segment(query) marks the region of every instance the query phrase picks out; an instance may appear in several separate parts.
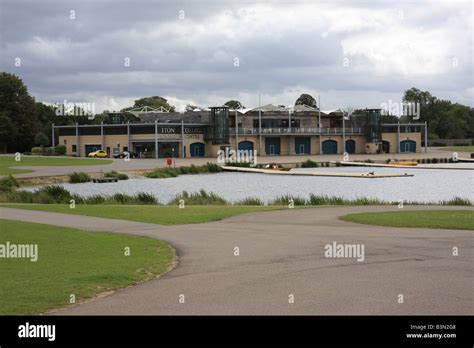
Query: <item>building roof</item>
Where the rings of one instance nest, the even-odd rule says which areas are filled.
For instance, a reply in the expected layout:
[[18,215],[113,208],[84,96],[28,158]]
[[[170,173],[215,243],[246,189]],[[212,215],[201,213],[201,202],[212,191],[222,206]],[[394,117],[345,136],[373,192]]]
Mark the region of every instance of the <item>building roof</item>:
[[280,106],[278,106],[271,104],[268,104],[264,105],[250,110],[252,111],[285,111],[285,108]]
[[147,123],[151,123],[156,121],[161,122],[173,123],[178,122],[184,121],[186,123],[197,123],[208,122],[209,118],[210,112],[206,110],[199,111],[191,111],[183,113],[178,112],[166,113],[158,113],[154,112],[150,113],[140,113],[138,116],[141,122]]
[[302,104],[303,105],[296,105],[285,108],[285,110],[295,112],[317,112],[318,110],[318,109],[313,107]]

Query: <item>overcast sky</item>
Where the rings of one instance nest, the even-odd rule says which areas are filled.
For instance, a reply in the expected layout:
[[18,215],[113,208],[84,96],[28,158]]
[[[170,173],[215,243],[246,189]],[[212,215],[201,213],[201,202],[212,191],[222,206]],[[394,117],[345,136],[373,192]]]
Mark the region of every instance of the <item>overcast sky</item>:
[[309,1],[248,2],[244,1],[159,1],[113,0],[50,1],[0,0],[1,70],[14,73],[21,77],[38,102],[94,102],[98,113],[104,109],[117,110],[133,104],[133,100],[146,96],[162,95],[179,109],[190,103],[200,106],[220,105],[230,99],[238,99],[247,107],[257,107],[259,92],[263,103],[291,105],[302,92],[321,97],[321,108],[378,107],[383,103],[400,101],[404,90],[413,86],[430,92],[438,97],[474,106],[473,69],[473,2],[469,1]]

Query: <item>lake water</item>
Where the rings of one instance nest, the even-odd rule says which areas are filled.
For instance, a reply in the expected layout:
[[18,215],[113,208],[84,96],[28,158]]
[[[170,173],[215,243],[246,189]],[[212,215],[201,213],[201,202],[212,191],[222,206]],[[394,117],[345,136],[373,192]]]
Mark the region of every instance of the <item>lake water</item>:
[[[448,200],[454,197],[460,197],[474,201],[474,170],[440,170],[422,169],[388,168],[337,167],[331,168],[292,169],[298,171],[359,172],[375,171],[375,173],[404,173],[415,174],[411,177],[366,179],[362,178],[326,177],[302,176],[286,176],[246,173],[227,173],[192,175],[183,175],[176,178],[162,179],[151,179],[138,177],[116,183],[104,183],[62,184],[70,192],[86,196],[97,194],[105,194],[110,195],[118,193],[134,194],[140,192],[147,192],[153,194],[161,203],[166,203],[183,191],[194,192],[203,189],[209,192],[213,192],[229,201],[235,201],[248,197],[257,197],[266,202],[270,201],[283,194],[308,198],[310,193],[348,198],[366,197],[390,201],[405,200],[423,202],[436,202],[442,200]],[[474,164],[461,164],[474,168]]]

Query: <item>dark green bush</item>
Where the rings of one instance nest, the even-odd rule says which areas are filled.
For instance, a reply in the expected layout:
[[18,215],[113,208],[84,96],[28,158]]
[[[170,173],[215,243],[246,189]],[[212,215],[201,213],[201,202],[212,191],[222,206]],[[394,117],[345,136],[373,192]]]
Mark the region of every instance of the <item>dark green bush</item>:
[[306,204],[306,200],[300,197],[293,197],[289,195],[283,195],[278,197],[269,203],[269,205],[289,205],[290,203],[290,199],[293,199],[293,202],[295,206],[302,206]]
[[42,154],[44,152],[44,148],[40,147],[34,147],[31,149],[31,153],[34,154]]
[[10,175],[0,179],[0,192],[10,192],[15,187],[19,187],[19,184],[17,180],[11,175]]
[[229,203],[227,201],[216,194],[212,192],[209,193],[202,189],[198,192],[190,193],[183,191],[182,194],[176,196],[168,203],[172,205],[175,204],[179,204],[180,200],[183,199],[186,205],[224,205]]
[[301,164],[301,168],[312,168],[319,167],[318,163],[314,161],[307,159],[309,160],[307,160]]
[[82,172],[75,172],[69,175],[69,183],[82,183],[91,181],[91,177],[86,173]]
[[104,176],[108,178],[115,178],[119,180],[127,180],[130,178],[124,173],[119,173],[116,171],[111,171],[104,174]]
[[157,204],[158,202],[156,198],[151,194],[144,192],[140,192],[135,196],[138,203],[141,204]]
[[58,154],[63,155],[65,155],[67,150],[66,145],[60,144],[61,145],[57,145],[55,150]]
[[234,203],[234,205],[251,206],[263,206],[264,204],[264,203],[260,198],[254,197],[248,197]]

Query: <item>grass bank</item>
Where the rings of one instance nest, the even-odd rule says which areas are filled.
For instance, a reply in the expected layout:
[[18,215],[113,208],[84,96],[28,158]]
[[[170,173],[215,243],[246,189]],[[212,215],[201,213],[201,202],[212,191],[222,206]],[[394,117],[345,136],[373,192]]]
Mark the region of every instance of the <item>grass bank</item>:
[[191,174],[217,173],[222,171],[222,169],[219,165],[209,162],[204,165],[198,166],[193,165],[189,166],[185,166],[174,168],[167,168],[169,167],[161,168],[157,168],[152,171],[143,173],[144,176],[150,178],[158,178],[156,179],[176,177],[180,175]]
[[[76,302],[93,297],[100,293],[125,287],[154,277],[167,271],[173,262],[174,252],[166,243],[147,238],[106,233],[86,232],[75,229],[59,227],[48,225],[6,220],[0,220],[2,227],[0,231],[0,244],[34,244],[38,244],[38,260],[32,263],[30,259],[10,258],[0,259],[0,273],[3,279],[0,283],[0,315],[20,315],[37,314],[69,305],[72,293],[75,297]],[[130,256],[125,255],[125,247],[130,248]]]
[[112,163],[112,160],[93,159],[85,158],[52,157],[49,157],[23,155],[20,157],[20,161],[16,161],[14,155],[8,155],[4,156],[0,156],[0,175],[16,174],[32,172],[31,170],[15,169],[9,167],[34,166],[74,166],[97,165],[106,165]]
[[372,225],[398,227],[427,228],[442,229],[451,229],[474,230],[474,211],[468,210],[441,210],[437,211],[431,210],[429,211],[411,211],[389,212],[361,213],[350,214],[342,217],[341,220]]
[[1,204],[2,207],[63,213],[67,214],[80,215],[118,219],[166,225],[185,224],[200,223],[220,220],[229,217],[245,213],[260,212],[280,209],[283,207],[233,206],[229,206],[225,205],[221,206],[208,205],[204,206],[195,206],[191,205],[180,208],[177,206],[143,205],[76,205],[73,209],[67,204]]

